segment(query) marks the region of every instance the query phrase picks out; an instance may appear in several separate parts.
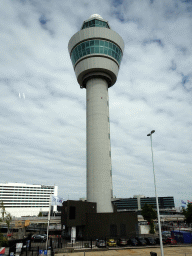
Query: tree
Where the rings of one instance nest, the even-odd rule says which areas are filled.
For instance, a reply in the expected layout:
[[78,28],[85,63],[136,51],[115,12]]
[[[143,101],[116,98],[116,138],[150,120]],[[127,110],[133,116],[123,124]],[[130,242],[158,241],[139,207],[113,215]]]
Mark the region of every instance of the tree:
[[[11,220],[10,220],[8,228],[9,228],[10,224],[10,223],[12,219],[12,218],[11,215],[9,214],[6,214],[5,207],[3,203],[3,201],[1,201],[0,206],[1,210],[2,218],[0,218],[0,222],[6,221],[6,219],[7,215],[9,215],[8,219],[10,219],[11,217]],[[8,242],[7,237],[6,239],[0,231],[0,246],[7,246],[8,244]]]
[[39,212],[38,217],[42,217],[43,215],[43,213],[41,212]]
[[154,221],[157,217],[157,214],[155,210],[154,210],[152,205],[146,204],[145,204],[142,209],[141,213],[144,219],[148,221],[150,226],[150,234],[154,234],[155,233],[154,226]]
[[9,232],[10,224],[12,220],[12,217],[10,213],[8,213],[7,215],[6,213],[5,220],[5,221],[7,225],[8,229],[8,234]]
[[2,219],[3,221],[6,213],[5,208],[3,201],[1,201],[0,207],[1,209]]
[[3,247],[1,246],[6,247],[8,245],[8,241],[7,238],[4,237],[2,233],[0,233],[0,247]]
[[10,224],[12,220],[12,217],[10,213],[6,213],[5,208],[3,201],[1,201],[0,206],[1,210],[2,218],[0,218],[0,222],[1,222],[5,221],[7,225],[8,229],[8,233],[9,232]]
[[183,215],[185,216],[185,220],[188,224],[192,223],[192,204],[190,203],[189,202],[186,209],[183,209]]

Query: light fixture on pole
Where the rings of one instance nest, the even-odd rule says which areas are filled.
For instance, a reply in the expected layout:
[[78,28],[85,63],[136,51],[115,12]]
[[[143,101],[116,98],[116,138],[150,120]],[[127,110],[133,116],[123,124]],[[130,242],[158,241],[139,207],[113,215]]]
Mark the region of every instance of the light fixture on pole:
[[154,180],[155,192],[156,200],[157,212],[158,222],[159,232],[160,246],[161,252],[161,256],[164,256],[163,246],[162,239],[161,226],[160,219],[159,206],[157,193],[156,186],[156,180],[155,175],[154,164],[153,155],[152,140],[152,135],[155,131],[156,130],[152,130],[149,134],[146,135],[149,136],[150,136],[151,142],[151,146],[152,158],[153,170]]

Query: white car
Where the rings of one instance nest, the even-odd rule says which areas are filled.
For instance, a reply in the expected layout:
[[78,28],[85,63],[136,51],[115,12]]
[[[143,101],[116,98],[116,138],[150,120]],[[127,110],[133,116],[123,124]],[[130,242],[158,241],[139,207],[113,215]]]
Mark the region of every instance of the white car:
[[99,240],[96,242],[96,246],[99,247],[106,247],[106,244],[104,240]]

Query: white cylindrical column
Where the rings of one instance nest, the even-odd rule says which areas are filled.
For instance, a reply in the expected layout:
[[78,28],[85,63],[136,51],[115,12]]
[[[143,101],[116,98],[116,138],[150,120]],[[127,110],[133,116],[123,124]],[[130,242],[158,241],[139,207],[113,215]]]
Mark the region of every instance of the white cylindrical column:
[[110,135],[109,114],[108,91],[108,84],[106,80],[101,78],[92,78],[87,81],[86,86],[86,97],[87,107],[86,111],[87,119],[87,161],[87,202],[97,202],[97,212],[113,212],[111,200],[112,196],[112,179],[111,156]]

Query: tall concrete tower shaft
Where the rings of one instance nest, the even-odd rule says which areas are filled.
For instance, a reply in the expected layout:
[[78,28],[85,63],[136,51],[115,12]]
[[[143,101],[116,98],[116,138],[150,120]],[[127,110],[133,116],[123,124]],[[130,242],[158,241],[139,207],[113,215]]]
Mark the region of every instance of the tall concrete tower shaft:
[[87,150],[87,201],[97,203],[97,212],[112,212],[113,210],[111,200],[113,196],[112,187],[112,178],[111,155],[110,136],[109,113],[109,109],[108,88],[112,86],[116,81],[119,68],[123,53],[124,45],[122,38],[115,32],[111,30],[108,22],[103,19],[98,15],[92,15],[88,20],[84,21],[81,30],[74,35],[70,40],[68,46],[70,55],[80,88],[86,88],[86,120]]
[[98,212],[103,212],[105,208],[105,212],[112,212],[112,203],[111,205],[112,190],[111,151],[110,142],[109,111],[108,104],[108,85],[105,79],[99,78],[92,78],[86,83],[87,97],[86,96],[87,104],[87,169],[87,200],[91,202],[97,202],[97,208]]

